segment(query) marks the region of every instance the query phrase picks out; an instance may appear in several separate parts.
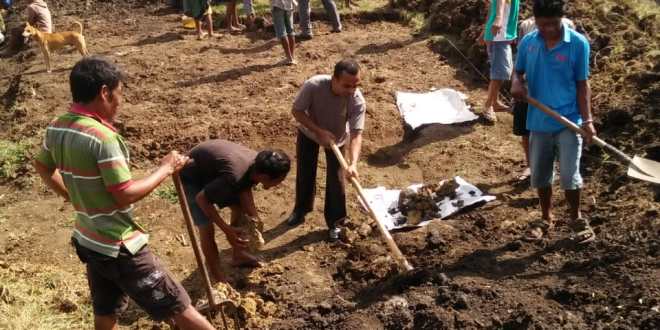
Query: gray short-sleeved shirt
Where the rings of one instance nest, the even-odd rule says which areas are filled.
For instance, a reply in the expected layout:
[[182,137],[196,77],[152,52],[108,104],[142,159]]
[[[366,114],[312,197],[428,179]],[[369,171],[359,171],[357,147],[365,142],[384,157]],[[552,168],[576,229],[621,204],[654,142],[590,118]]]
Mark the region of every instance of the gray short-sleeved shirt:
[[[293,107],[293,111],[304,111],[316,125],[333,133],[338,140],[336,142],[338,146],[342,146],[348,140],[348,131],[356,131],[363,130],[366,110],[366,102],[359,88],[352,96],[348,97],[339,96],[333,93],[331,87],[331,75],[316,75],[306,81],[295,99]],[[313,133],[301,125],[300,130],[308,137],[316,141],[317,140]]]

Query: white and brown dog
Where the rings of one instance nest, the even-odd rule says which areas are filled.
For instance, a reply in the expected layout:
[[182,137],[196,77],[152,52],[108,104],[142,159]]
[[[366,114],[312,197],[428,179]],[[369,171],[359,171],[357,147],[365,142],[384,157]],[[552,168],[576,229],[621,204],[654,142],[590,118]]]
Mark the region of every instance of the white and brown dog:
[[83,57],[88,55],[85,39],[82,33],[83,27],[80,22],[75,21],[74,23],[78,26],[79,32],[71,31],[52,33],[43,32],[28,23],[27,22],[22,35],[27,38],[32,38],[39,44],[45,59],[47,72],[52,72],[50,61],[50,57],[51,51],[59,49],[67,45],[75,46]]

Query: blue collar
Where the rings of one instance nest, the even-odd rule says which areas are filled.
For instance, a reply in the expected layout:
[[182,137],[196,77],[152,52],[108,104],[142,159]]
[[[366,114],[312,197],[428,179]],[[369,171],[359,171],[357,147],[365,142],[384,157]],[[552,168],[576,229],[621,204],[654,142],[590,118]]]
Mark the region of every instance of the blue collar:
[[[561,40],[565,43],[570,43],[571,41],[571,35],[569,27],[566,24],[562,23],[562,30],[563,40]],[[536,38],[542,41],[544,41],[544,40],[540,32],[537,30]]]

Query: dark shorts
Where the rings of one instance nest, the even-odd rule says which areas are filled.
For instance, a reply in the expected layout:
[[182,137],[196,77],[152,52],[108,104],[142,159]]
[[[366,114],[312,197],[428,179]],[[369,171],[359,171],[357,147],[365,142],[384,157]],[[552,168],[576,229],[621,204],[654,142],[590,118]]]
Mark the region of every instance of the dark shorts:
[[528,104],[525,102],[516,101],[514,105],[513,112],[513,134],[517,136],[529,136],[529,132],[526,128],[527,112]]
[[122,312],[127,306],[129,296],[156,321],[166,320],[182,312],[192,303],[185,290],[162,265],[146,246],[133,255],[122,246],[118,258],[114,258],[100,254],[81,246],[73,238],[72,242],[80,259],[87,267],[87,274],[95,315],[116,315]]

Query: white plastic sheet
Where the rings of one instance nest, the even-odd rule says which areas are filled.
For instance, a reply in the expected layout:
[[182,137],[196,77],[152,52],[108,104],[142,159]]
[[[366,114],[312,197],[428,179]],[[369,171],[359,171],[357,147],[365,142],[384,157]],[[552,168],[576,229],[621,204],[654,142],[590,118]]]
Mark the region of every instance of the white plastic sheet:
[[[371,189],[364,189],[365,195],[368,201],[381,222],[389,230],[411,227],[419,227],[427,225],[431,221],[445,218],[457,212],[466,207],[482,202],[488,202],[496,199],[494,196],[486,195],[475,186],[469,183],[460,177],[456,175],[455,180],[459,185],[456,191],[456,199],[450,199],[447,197],[442,201],[437,203],[439,210],[437,218],[421,222],[417,225],[409,225],[402,222],[405,218],[401,213],[391,214],[389,210],[397,206],[399,197],[400,190],[387,189],[384,187],[379,187]],[[421,188],[422,184],[416,184],[407,187],[414,190]]]
[[396,96],[397,106],[401,115],[405,122],[415,129],[421,125],[437,123],[442,124],[451,124],[477,120],[478,116],[471,112],[469,107],[466,103],[467,96],[459,92],[452,89],[440,89],[435,91],[424,93],[396,92]]

